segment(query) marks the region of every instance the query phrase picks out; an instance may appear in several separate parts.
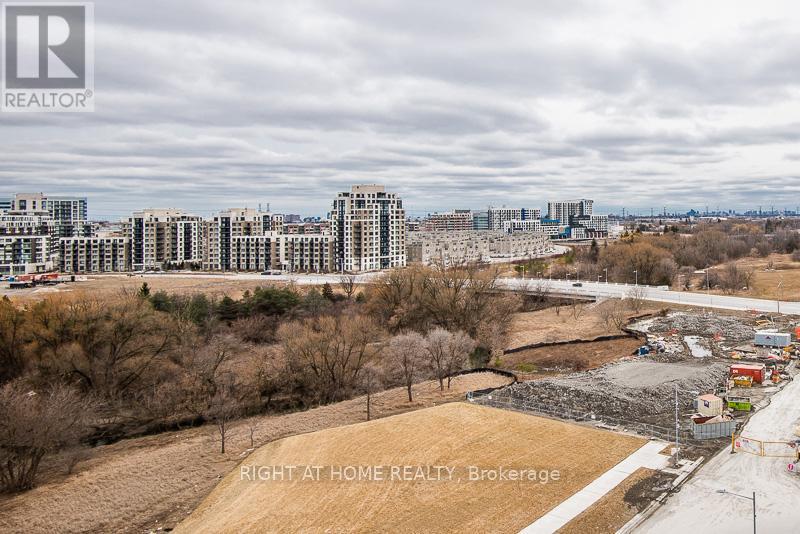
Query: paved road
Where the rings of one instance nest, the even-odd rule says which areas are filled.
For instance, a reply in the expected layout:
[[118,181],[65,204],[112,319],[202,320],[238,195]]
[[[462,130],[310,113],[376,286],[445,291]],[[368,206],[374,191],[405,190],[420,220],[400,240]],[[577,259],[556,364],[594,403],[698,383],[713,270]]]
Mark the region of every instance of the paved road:
[[[717,493],[723,489],[740,495],[749,496],[756,492],[758,532],[794,534],[800,531],[800,475],[788,473],[787,466],[791,459],[762,457],[742,452],[731,454],[729,446],[708,461],[684,486],[634,532],[652,534],[692,533],[699,534],[709,533],[746,534],[752,532],[752,502],[729,494]],[[800,374],[793,381],[773,396],[770,405],[753,415],[742,432],[744,436],[759,440],[791,441],[798,438],[793,432],[800,420]]]
[[[800,302],[781,302],[779,306],[777,301],[686,292],[668,290],[665,286],[661,287],[580,281],[581,287],[574,287],[575,281],[509,278],[500,280],[501,286],[510,289],[524,289],[533,290],[540,286],[545,290],[558,293],[605,298],[627,298],[633,290],[641,294],[642,298],[652,301],[701,307],[734,310],[755,310],[761,312],[778,312],[786,314],[800,315]],[[338,284],[342,277],[336,274],[318,275],[295,274],[264,276],[256,273],[250,274],[190,274],[172,273],[170,274],[151,274],[137,275],[145,278],[156,277],[183,277],[221,279],[292,281],[300,285],[320,285],[325,283]],[[377,277],[381,273],[367,273],[356,276],[357,283],[366,283]]]
[[581,281],[582,287],[574,287],[575,281],[527,279],[503,279],[502,284],[506,287],[514,289],[519,288],[527,288],[533,290],[540,286],[546,290],[563,293],[599,297],[624,298],[630,295],[632,291],[640,293],[642,298],[653,301],[701,307],[735,310],[755,310],[761,312],[778,312],[788,314],[800,314],[800,302],[781,302],[778,309],[778,301],[759,299],[715,295],[667,290],[666,287],[638,286],[623,284],[589,282]]

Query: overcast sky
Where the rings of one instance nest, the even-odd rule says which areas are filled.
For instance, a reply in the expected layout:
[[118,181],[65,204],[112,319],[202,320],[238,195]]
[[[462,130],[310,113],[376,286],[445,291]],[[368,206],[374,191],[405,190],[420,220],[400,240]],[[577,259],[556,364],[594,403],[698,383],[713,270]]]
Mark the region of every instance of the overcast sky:
[[0,195],[29,190],[89,196],[92,218],[115,218],[141,207],[181,207],[205,216],[224,207],[270,205],[277,212],[325,215],[334,194],[354,183],[382,183],[401,194],[410,213],[494,205],[546,206],[547,199],[593,197],[602,211],[663,209],[774,207],[795,209],[800,200],[800,10],[793,1],[606,1],[525,0],[504,2],[422,1],[103,0],[96,2],[96,112],[75,114],[0,114]]

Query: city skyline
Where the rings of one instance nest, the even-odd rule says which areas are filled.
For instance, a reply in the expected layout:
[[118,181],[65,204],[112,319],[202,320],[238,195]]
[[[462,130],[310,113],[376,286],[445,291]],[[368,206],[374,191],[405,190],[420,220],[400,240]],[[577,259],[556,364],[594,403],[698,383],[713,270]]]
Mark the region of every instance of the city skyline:
[[533,203],[540,199],[585,196],[596,199],[598,212],[620,211],[623,205],[630,211],[703,209],[706,204],[723,209],[795,209],[800,180],[797,170],[800,77],[796,62],[798,12],[788,3],[612,3],[541,3],[462,7],[455,2],[386,4],[309,2],[275,5],[199,1],[162,3],[109,1],[96,12],[96,112],[76,114],[5,114],[0,132],[5,165],[0,170],[0,196],[19,191],[48,191],[52,194],[88,196],[96,219],[115,219],[137,206],[175,205],[205,216],[222,206],[257,205],[257,199],[285,212],[323,215],[318,201],[352,183],[384,183],[406,199],[411,216],[458,207]]

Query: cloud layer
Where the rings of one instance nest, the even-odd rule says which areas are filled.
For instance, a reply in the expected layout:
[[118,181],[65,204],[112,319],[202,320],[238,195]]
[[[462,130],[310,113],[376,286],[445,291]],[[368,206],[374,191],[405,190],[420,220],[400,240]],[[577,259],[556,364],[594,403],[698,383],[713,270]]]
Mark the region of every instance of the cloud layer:
[[794,209],[800,202],[800,33],[800,13],[791,2],[607,2],[513,1],[484,3],[456,1],[311,1],[105,0],[96,4],[96,112],[92,114],[5,114],[0,117],[0,195],[26,190],[88,195],[93,218],[115,218],[140,207],[183,207],[204,215],[225,207],[269,203],[277,211],[324,215],[335,192],[353,183],[379,182],[401,193],[411,214],[454,208],[509,204],[543,207],[548,199],[588,195],[606,210],[721,208],[770,207]]

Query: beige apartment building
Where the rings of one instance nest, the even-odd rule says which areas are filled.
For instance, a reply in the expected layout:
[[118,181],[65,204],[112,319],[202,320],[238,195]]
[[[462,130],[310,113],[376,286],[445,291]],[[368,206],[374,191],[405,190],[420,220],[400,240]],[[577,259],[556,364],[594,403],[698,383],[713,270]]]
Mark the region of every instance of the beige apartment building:
[[344,272],[370,271],[405,266],[406,262],[405,223],[405,212],[400,198],[394,193],[386,192],[385,187],[380,185],[354,185],[349,192],[340,192],[334,200],[331,215],[336,251],[336,270]]

